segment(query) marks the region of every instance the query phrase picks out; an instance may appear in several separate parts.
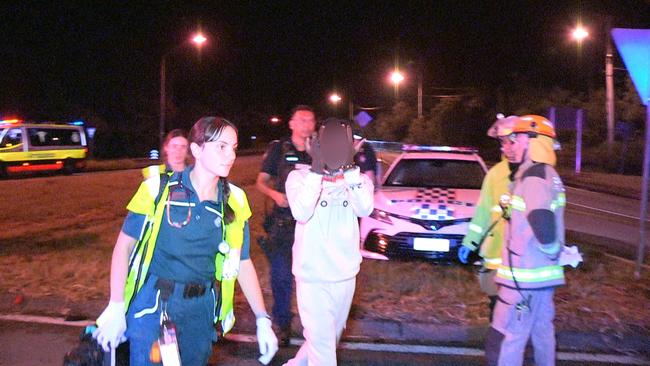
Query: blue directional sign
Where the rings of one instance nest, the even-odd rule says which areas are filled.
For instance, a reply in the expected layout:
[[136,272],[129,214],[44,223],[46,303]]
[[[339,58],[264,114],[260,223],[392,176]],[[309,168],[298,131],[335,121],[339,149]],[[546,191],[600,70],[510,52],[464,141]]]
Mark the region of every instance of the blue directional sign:
[[355,121],[363,128],[370,123],[373,119],[369,114],[364,111],[362,111],[354,117]]
[[644,105],[648,106],[650,95],[650,29],[630,29],[616,28],[612,30],[612,36],[619,52],[638,92]]

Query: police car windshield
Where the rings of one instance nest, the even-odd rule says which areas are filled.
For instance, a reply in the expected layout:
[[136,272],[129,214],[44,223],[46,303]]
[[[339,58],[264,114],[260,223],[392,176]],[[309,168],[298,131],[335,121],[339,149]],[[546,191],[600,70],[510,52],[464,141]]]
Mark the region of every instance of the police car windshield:
[[409,187],[433,187],[448,188],[471,189],[480,189],[484,176],[484,172],[480,164],[475,161],[440,159],[401,159],[397,164],[385,181],[384,186]]

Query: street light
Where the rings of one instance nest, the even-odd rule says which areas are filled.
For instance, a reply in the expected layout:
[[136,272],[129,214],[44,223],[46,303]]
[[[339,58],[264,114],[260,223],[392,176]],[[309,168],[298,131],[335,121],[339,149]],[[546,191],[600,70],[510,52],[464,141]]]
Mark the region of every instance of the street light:
[[405,78],[404,74],[396,68],[390,75],[389,80],[390,78],[390,82],[394,84],[395,97],[396,101],[398,100],[399,96],[399,84],[403,82]]
[[589,34],[588,32],[582,25],[578,24],[574,30],[572,32],[572,38],[580,43],[581,42],[590,35]]
[[[165,137],[165,123],[166,101],[166,60],[170,53],[179,48],[174,48],[162,54],[160,65],[160,108],[159,131],[159,135],[160,151],[162,151]],[[205,43],[207,39],[201,32],[197,32],[190,40],[199,50]]]
[[[610,25],[608,21],[606,29],[607,33],[605,59],[605,76],[606,98],[607,133],[607,144],[608,152],[611,153],[614,141],[614,121],[615,117],[614,102],[614,97],[613,76],[614,72],[613,63],[613,51],[609,34]],[[571,38],[577,42],[579,49],[582,45],[582,43],[586,38],[590,37],[588,30],[582,26],[582,25],[579,21],[578,23],[571,33]]]
[[334,105],[338,105],[339,102],[341,102],[342,98],[338,93],[332,93],[329,98],[330,102],[334,104]]

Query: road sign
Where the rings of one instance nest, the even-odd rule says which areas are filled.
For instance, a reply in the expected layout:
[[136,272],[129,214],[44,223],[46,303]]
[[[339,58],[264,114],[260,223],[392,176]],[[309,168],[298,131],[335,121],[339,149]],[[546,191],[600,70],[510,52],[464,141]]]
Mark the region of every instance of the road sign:
[[641,98],[642,103],[647,106],[650,98],[650,29],[630,29],[616,28],[612,30],[612,35],[618,50],[632,79],[637,91]]

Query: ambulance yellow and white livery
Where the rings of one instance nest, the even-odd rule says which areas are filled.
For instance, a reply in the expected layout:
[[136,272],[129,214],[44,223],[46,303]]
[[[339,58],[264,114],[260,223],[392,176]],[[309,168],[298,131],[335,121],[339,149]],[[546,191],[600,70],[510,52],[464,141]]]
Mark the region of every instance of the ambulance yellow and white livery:
[[478,201],[482,182],[487,170],[485,164],[475,149],[465,148],[403,145],[402,150],[389,167],[374,195],[374,210],[370,216],[362,218],[360,228],[362,255],[367,258],[376,259],[419,259],[449,261],[456,259],[458,249],[466,232]]
[[63,124],[51,123],[36,123],[26,122],[16,119],[0,120],[0,176],[14,173],[40,171],[62,171],[68,175],[84,168],[88,150],[85,132],[81,121]]

